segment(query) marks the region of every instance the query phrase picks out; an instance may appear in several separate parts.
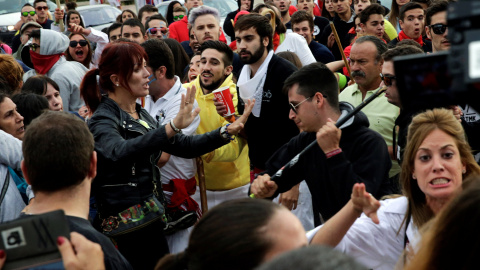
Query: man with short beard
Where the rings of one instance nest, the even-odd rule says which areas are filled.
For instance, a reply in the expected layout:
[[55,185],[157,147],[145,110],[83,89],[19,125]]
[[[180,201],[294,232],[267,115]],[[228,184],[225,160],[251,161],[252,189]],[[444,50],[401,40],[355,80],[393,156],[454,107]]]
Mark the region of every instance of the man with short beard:
[[[209,131],[229,124],[225,118],[217,114],[214,102],[214,96],[213,91],[226,87],[230,92],[236,112],[238,100],[236,86],[233,80],[232,68],[233,53],[229,47],[223,42],[210,40],[203,43],[200,49],[201,54],[200,63],[200,75],[188,85],[196,87],[196,100],[201,109],[200,114],[200,123],[196,131],[197,134],[203,134]],[[247,197],[250,180],[250,162],[248,156],[248,148],[246,139],[240,137],[232,138],[232,142],[201,157],[203,161],[208,203],[210,208],[224,201],[239,198],[243,198]],[[197,192],[192,197],[195,201],[200,201],[200,196],[197,188]]]

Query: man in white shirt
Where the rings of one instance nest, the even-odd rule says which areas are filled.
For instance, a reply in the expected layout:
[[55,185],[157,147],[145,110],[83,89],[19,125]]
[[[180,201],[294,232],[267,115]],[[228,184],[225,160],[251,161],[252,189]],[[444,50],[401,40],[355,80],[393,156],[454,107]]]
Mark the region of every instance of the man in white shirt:
[[[177,253],[183,251],[187,246],[189,233],[186,229],[194,224],[200,214],[199,206],[189,195],[194,194],[196,185],[195,176],[195,172],[196,168],[194,159],[183,159],[163,152],[158,165],[160,167],[162,184],[167,203],[167,211],[168,223],[165,232],[171,253]],[[160,124],[167,123],[176,116],[179,110],[181,101],[181,96],[186,93],[186,89],[182,87],[181,79],[173,74],[175,69],[173,54],[166,43],[158,39],[151,39],[141,44],[148,56],[147,68],[150,72],[149,93],[145,98],[143,106]],[[201,121],[198,115],[191,125],[181,131],[187,135],[193,135]],[[199,105],[195,102],[194,109]]]

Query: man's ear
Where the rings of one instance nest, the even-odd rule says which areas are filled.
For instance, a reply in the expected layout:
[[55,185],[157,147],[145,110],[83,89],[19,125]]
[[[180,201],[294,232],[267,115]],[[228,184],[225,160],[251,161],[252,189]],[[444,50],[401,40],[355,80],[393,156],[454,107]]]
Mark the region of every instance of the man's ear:
[[230,65],[226,67],[225,70],[225,75],[228,76],[232,73],[233,69],[233,67],[234,66]]
[[269,38],[268,37],[264,37],[263,40],[263,44],[266,48],[268,46],[269,42]]
[[403,20],[399,20],[399,22],[401,30],[403,30],[403,26],[404,24]]
[[431,39],[432,39],[432,36],[430,28],[431,27],[425,26],[425,32],[428,38]]
[[27,184],[30,185],[31,185],[31,184],[30,180],[28,176],[28,172],[27,168],[25,164],[25,160],[22,160],[21,163],[21,170],[25,179]]
[[154,73],[155,73],[155,76],[158,80],[160,78],[164,78],[166,74],[167,70],[168,69],[164,66],[160,66]]
[[90,159],[90,164],[89,171],[87,175],[89,178],[94,179],[96,177],[97,171],[97,155],[96,151],[93,151],[93,152]]

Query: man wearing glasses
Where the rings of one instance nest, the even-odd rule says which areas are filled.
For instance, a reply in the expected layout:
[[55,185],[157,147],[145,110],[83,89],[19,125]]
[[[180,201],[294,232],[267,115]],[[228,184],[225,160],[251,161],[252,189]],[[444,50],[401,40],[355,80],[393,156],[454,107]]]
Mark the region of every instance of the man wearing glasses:
[[[273,154],[266,164],[267,173],[255,179],[251,186],[251,192],[258,198],[270,198],[288,190],[303,180],[307,183],[312,196],[314,218],[316,226],[331,217],[349,201],[352,187],[356,183],[365,183],[367,189],[373,196],[378,197],[388,194],[392,191],[388,179],[388,173],[391,166],[387,146],[381,136],[376,132],[368,128],[369,122],[364,113],[360,112],[339,128],[334,123],[354,109],[349,103],[339,102],[338,95],[338,83],[333,73],[323,63],[312,63],[293,73],[284,83],[284,92],[288,92],[288,99],[290,103],[290,111],[289,116],[303,132],[293,138]],[[274,174],[308,145],[316,140],[318,145],[301,156],[296,165],[289,170],[284,170],[281,176],[272,181],[270,176]]]
[[168,38],[168,30],[166,21],[162,15],[158,14],[152,16],[148,18],[145,24],[145,27],[147,35],[147,39],[154,39],[152,38],[164,39]]
[[35,0],[33,5],[38,16],[37,21],[42,27],[44,29],[51,29],[51,25],[53,22],[52,20],[48,19],[48,9],[47,0]]
[[426,12],[426,24],[425,31],[428,38],[432,40],[432,51],[436,52],[448,50],[450,47],[450,43],[447,37],[448,33],[447,20],[447,16],[448,2],[441,1],[435,4],[430,7]]
[[[20,30],[26,23],[31,22],[36,22],[38,17],[37,16],[35,9],[33,6],[27,3],[22,8],[20,14],[20,18],[21,26],[18,26]],[[20,45],[21,44],[25,44],[25,42],[22,42],[21,39],[20,31],[15,34],[12,40],[12,44],[11,49],[12,47],[12,52],[15,53],[18,49]]]

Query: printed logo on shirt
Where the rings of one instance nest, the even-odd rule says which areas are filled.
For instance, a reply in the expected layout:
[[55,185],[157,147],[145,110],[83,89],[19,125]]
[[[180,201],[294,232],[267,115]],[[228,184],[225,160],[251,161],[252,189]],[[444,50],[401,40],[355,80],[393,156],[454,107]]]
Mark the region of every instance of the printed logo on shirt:
[[163,109],[162,109],[159,111],[158,112],[156,116],[156,119],[159,124],[163,124],[163,122],[165,119],[166,115]]
[[264,89],[263,94],[263,100],[261,101],[266,102],[270,102],[271,97],[272,99],[272,94],[270,90],[265,91]]
[[320,29],[317,25],[314,25],[314,29],[313,34],[314,36],[318,36],[319,35],[321,30]]

